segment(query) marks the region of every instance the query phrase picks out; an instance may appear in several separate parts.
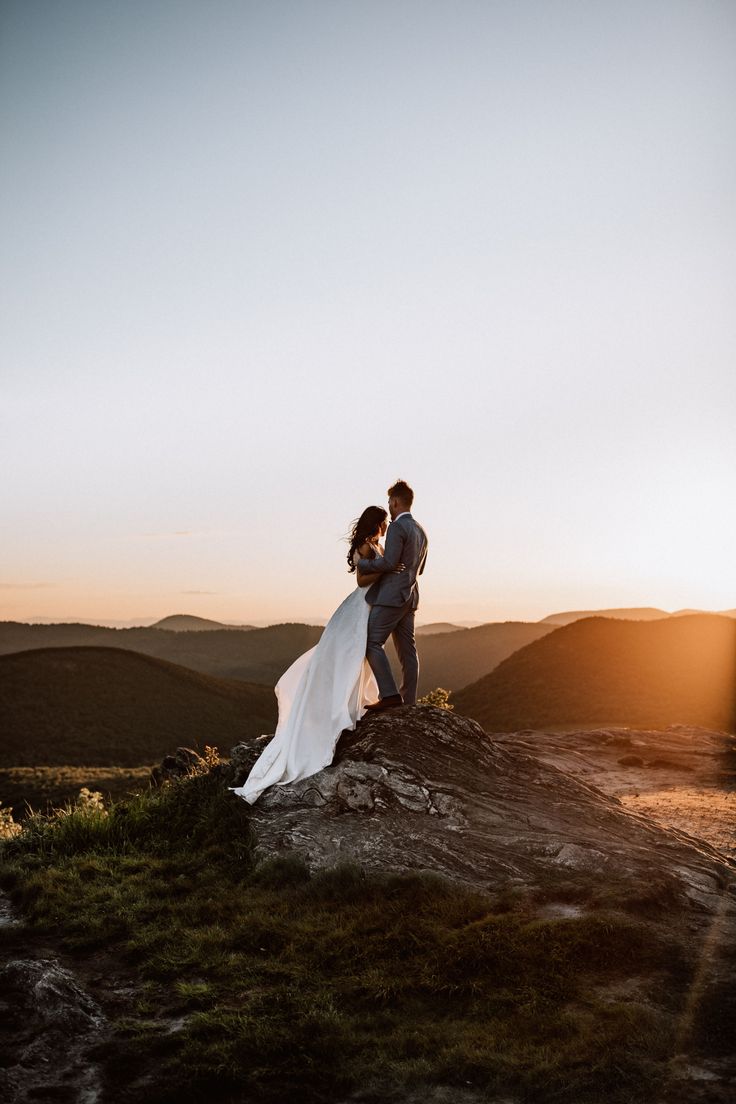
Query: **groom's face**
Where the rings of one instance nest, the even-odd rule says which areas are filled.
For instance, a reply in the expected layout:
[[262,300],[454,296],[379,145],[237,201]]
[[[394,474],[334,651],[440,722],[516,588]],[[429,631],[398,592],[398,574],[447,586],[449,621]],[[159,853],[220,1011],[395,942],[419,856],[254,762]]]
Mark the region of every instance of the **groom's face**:
[[388,501],[388,505],[390,516],[393,521],[398,515],[401,512],[398,499],[394,497],[390,497]]

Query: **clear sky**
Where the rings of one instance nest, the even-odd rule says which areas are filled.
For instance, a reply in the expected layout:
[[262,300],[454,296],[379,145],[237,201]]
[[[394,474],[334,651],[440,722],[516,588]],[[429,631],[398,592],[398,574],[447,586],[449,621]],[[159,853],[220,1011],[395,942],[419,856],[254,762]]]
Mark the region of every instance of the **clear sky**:
[[422,594],[421,620],[537,618],[558,609],[630,605],[735,607],[736,335],[736,6],[729,0],[445,0],[246,2],[242,0],[3,0],[0,10],[0,100],[3,334],[0,367],[0,618],[151,619],[179,611],[243,622],[326,618],[351,587],[341,537],[364,505],[384,503],[387,484],[401,476],[416,488],[415,515],[430,533],[430,550]]

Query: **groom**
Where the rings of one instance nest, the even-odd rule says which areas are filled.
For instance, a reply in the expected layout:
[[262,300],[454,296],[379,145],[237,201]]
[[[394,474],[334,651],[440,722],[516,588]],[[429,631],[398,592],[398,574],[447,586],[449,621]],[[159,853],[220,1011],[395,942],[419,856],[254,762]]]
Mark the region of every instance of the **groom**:
[[[376,713],[403,704],[416,705],[418,662],[414,630],[414,620],[419,598],[417,576],[423,572],[426,560],[428,542],[426,533],[410,514],[414,493],[405,481],[397,481],[388,491],[388,505],[392,521],[387,530],[384,555],[373,559],[360,559],[358,566],[364,573],[380,573],[381,577],[368,588],[365,599],[372,607],[368,622],[366,655],[379,687],[379,701],[366,707],[368,711]],[[397,689],[384,648],[389,635],[393,635],[403,675],[401,694]]]

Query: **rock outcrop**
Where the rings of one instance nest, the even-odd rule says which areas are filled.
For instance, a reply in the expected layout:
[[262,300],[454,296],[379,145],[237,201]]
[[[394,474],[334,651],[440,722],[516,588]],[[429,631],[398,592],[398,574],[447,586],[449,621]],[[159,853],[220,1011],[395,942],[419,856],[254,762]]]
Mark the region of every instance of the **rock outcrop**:
[[194,749],[187,747],[178,747],[174,753],[164,756],[159,766],[152,767],[151,780],[155,786],[161,786],[166,782],[184,778],[195,772],[201,772],[205,767],[205,761]]
[[695,726],[675,725],[663,729],[601,728],[558,732],[535,730],[495,734],[493,738],[503,746],[536,757],[619,799],[627,810],[642,813],[664,826],[677,829],[707,841],[731,859],[736,861],[736,736]]
[[[364,719],[354,732],[343,732],[332,766],[305,780],[267,790],[252,808],[251,818],[262,853],[298,851],[316,868],[347,860],[378,870],[430,870],[477,888],[496,889],[502,886],[547,887],[580,877],[593,889],[650,895],[657,884],[665,895],[681,895],[706,913],[715,907],[733,871],[723,855],[705,842],[658,827],[648,819],[627,813],[616,799],[529,754],[486,734],[477,723],[446,710],[408,707]],[[251,744],[233,748],[226,783],[240,786],[257,752]]]
[[15,1104],[28,1104],[32,1101],[49,1100],[91,1104],[101,1099],[102,1088],[100,1071],[91,1054],[102,1035],[105,1023],[101,1010],[72,973],[53,958],[35,959],[13,958],[0,968],[0,1010],[8,1016],[0,1050],[0,1097]]

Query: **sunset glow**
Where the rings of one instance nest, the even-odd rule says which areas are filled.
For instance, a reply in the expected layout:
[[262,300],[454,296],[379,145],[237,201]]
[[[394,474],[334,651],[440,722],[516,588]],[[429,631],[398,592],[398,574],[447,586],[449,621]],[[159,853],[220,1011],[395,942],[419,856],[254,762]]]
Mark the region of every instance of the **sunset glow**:
[[734,370],[734,10],[730,5],[654,4],[393,5],[154,4],[132,19],[127,5],[4,5],[0,76],[4,146],[3,259],[6,319],[0,386],[3,486],[0,618],[149,622],[178,611],[242,623],[326,619],[352,586],[342,541],[352,519],[400,476],[416,488],[415,514],[431,539],[420,612],[421,621],[535,620],[557,610],[628,606],[725,610],[736,606],[733,576],[736,377]]

